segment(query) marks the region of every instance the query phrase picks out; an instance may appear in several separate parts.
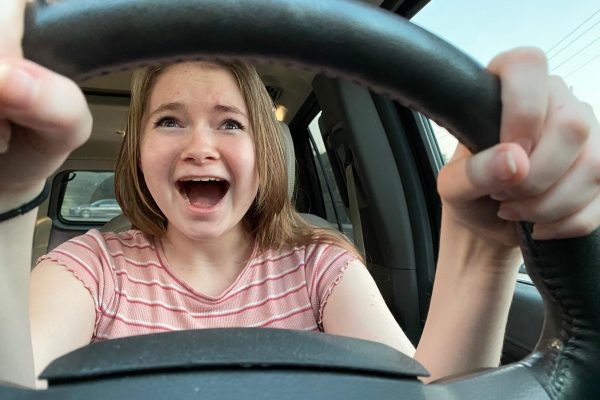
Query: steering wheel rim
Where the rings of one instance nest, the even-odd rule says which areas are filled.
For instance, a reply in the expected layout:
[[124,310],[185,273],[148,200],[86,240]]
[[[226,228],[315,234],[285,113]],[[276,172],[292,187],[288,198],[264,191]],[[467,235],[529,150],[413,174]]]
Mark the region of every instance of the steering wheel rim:
[[[251,61],[282,62],[338,77],[348,78],[423,112],[446,128],[473,151],[478,151],[497,143],[501,109],[499,80],[471,59],[440,39],[392,14],[364,4],[340,0],[317,1],[313,0],[255,0],[250,4],[233,0],[180,0],[165,12],[166,2],[159,0],[105,0],[101,1],[67,0],[51,6],[40,3],[28,6],[24,43],[25,57],[74,79],[80,79],[154,62],[206,58],[241,58]],[[578,239],[536,242],[531,237],[531,225],[522,222],[519,229],[521,246],[529,272],[542,295],[546,309],[546,322],[542,336],[533,354],[521,362],[486,373],[461,378],[443,385],[446,391],[441,393],[434,385],[422,388],[422,398],[450,398],[481,394],[474,391],[486,384],[510,385],[523,381],[523,392],[554,399],[591,398],[600,388],[600,337],[600,288],[600,230]],[[496,393],[487,393],[488,398],[504,398],[502,389],[495,389]],[[373,51],[373,43],[380,45],[380,51]]]

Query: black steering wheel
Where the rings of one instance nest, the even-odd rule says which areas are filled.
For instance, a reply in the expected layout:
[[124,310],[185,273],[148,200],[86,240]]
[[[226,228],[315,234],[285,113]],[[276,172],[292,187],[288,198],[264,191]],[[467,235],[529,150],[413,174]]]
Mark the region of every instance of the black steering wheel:
[[[535,242],[531,237],[531,225],[520,223],[520,242],[531,277],[543,296],[547,314],[543,334],[534,352],[521,362],[430,385],[422,385],[415,377],[426,372],[415,362],[383,345],[354,339],[275,330],[237,329],[193,331],[136,337],[95,344],[55,361],[43,375],[51,382],[50,390],[39,392],[0,386],[0,398],[6,399],[83,397],[92,398],[214,397],[329,398],[461,399],[465,398],[590,399],[600,392],[600,230],[578,239]],[[204,58],[243,59],[299,66],[332,76],[349,78],[425,113],[448,129],[474,152],[497,143],[501,108],[498,79],[452,46],[395,15],[361,3],[339,0],[204,0],[144,0],[66,0],[50,7],[41,2],[28,7],[24,45],[26,57],[72,78],[80,79],[154,62]]]

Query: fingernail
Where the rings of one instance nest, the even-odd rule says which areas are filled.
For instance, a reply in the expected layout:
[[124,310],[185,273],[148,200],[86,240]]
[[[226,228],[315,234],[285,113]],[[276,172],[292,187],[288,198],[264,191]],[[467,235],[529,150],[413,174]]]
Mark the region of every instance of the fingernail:
[[515,175],[517,171],[517,166],[512,151],[507,151],[506,154],[506,158],[507,164],[509,168],[511,176]]
[[506,151],[501,153],[497,156],[499,159],[497,163],[501,165],[500,169],[499,178],[502,180],[509,180],[513,178],[517,171],[517,166],[513,155],[511,151]]
[[497,216],[502,219],[510,221],[519,221],[520,217],[516,211],[508,207],[501,206],[497,212]]

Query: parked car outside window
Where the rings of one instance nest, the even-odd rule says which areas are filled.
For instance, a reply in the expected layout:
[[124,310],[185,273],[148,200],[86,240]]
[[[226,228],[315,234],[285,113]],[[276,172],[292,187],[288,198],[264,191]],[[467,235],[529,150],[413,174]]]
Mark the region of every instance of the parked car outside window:
[[100,225],[121,214],[121,209],[115,198],[114,191],[114,172],[110,171],[71,171],[68,177],[65,190],[64,189],[60,211],[60,219],[66,223],[76,223],[96,224]]
[[115,217],[121,213],[121,209],[115,199],[102,199],[89,204],[83,204],[69,209],[69,216],[73,217],[92,218],[98,218],[102,219]]

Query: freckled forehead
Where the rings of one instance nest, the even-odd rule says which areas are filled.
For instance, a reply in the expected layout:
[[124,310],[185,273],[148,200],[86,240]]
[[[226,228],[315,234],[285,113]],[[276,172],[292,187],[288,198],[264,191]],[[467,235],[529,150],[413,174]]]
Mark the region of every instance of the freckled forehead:
[[199,62],[195,63],[183,63],[171,66],[159,76],[155,84],[150,97],[150,108],[157,108],[160,104],[178,101],[186,103],[192,102],[205,103],[209,105],[219,104],[230,105],[246,110],[246,105],[236,80],[232,73],[225,68],[218,65]]

